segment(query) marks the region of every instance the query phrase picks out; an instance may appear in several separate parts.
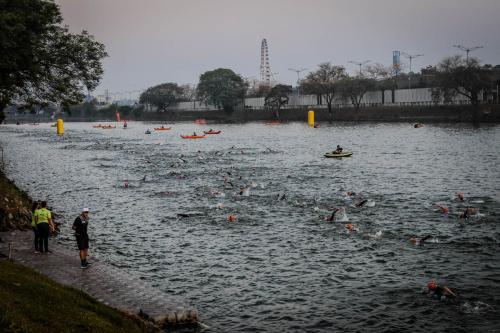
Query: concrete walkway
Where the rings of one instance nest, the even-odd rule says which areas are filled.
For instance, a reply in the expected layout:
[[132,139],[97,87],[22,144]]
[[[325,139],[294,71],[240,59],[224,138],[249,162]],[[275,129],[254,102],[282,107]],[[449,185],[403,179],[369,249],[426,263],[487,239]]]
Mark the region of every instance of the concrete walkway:
[[7,256],[9,252],[9,242],[12,247],[12,256],[14,260],[43,274],[61,284],[81,290],[105,304],[126,312],[137,314],[142,310],[145,318],[152,320],[161,327],[168,327],[172,325],[193,324],[198,323],[198,315],[196,310],[183,301],[145,284],[143,281],[135,279],[124,271],[102,262],[92,260],[92,265],[86,269],[81,269],[77,250],[71,250],[53,241],[49,241],[49,248],[53,254],[33,254],[33,232],[0,232],[0,253]]

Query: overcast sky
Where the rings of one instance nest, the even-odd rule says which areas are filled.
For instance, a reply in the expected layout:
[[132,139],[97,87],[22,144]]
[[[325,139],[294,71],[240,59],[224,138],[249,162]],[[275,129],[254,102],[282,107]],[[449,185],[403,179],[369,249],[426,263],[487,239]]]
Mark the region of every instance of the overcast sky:
[[220,67],[230,68],[244,77],[259,78],[260,50],[262,37],[268,40],[271,70],[279,81],[294,84],[298,76],[287,68],[302,68],[315,69],[319,63],[329,61],[338,65],[343,65],[352,73],[358,67],[348,62],[369,60],[391,66],[393,49],[413,53],[424,53],[423,57],[413,60],[412,69],[417,70],[430,64],[435,64],[445,56],[460,53],[452,44],[485,47],[472,53],[485,63],[500,64],[500,0],[250,0],[55,0],[60,6],[65,22],[74,33],[86,29],[106,46],[109,57],[104,61],[105,73],[101,84],[94,94],[102,94],[106,88],[111,92],[140,90],[162,82],[197,83],[201,73]]

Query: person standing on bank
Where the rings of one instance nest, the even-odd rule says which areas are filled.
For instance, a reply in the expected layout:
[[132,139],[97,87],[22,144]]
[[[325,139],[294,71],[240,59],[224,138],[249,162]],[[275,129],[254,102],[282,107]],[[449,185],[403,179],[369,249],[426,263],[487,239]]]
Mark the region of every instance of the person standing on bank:
[[41,209],[36,209],[34,214],[39,238],[39,244],[38,248],[39,252],[44,253],[52,253],[48,249],[48,245],[49,229],[53,231],[55,230],[51,215],[51,212],[47,209],[47,205],[46,201],[41,201]]
[[79,255],[81,260],[81,268],[86,269],[91,264],[87,262],[88,251],[89,245],[89,239],[88,235],[87,230],[89,219],[89,208],[83,208],[82,212],[75,220],[73,224],[72,228],[75,232],[76,239],[79,251]]
[[40,203],[37,201],[32,203],[32,221],[31,225],[34,232],[34,241],[35,249],[34,253],[37,254],[39,254],[40,253],[39,248],[39,235],[36,222],[35,219],[35,215],[36,211],[40,208]]

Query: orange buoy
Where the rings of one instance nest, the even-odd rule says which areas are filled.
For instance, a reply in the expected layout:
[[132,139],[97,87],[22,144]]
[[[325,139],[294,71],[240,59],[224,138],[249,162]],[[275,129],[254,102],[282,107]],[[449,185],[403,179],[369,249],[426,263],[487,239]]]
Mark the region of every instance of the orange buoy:
[[229,215],[228,220],[230,222],[235,222],[237,219],[236,215]]

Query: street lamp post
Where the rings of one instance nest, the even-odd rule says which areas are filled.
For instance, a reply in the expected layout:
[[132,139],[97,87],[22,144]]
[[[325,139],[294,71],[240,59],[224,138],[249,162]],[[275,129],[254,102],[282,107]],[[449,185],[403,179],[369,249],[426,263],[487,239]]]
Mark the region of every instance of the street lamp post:
[[499,86],[497,82],[496,89],[496,103],[499,104]]
[[465,47],[467,46],[459,45],[453,45],[453,47],[455,47],[465,52],[466,52],[466,62],[468,66],[469,60],[469,53],[478,49],[484,48],[483,47],[483,46]]
[[412,73],[411,69],[412,65],[412,59],[414,59],[418,57],[425,55],[423,54],[414,54],[412,55],[405,52],[401,52],[402,55],[409,59],[409,72],[408,74],[409,86],[410,102],[412,102],[411,83],[411,77]]
[[307,70],[306,68],[299,69],[289,68],[289,70],[297,73],[297,94],[299,99],[300,97],[300,87],[299,89],[300,83],[300,72]]
[[359,76],[363,75],[362,74],[362,66],[370,62],[370,60],[364,60],[366,61],[358,62],[354,61],[350,61],[348,62],[359,66]]

